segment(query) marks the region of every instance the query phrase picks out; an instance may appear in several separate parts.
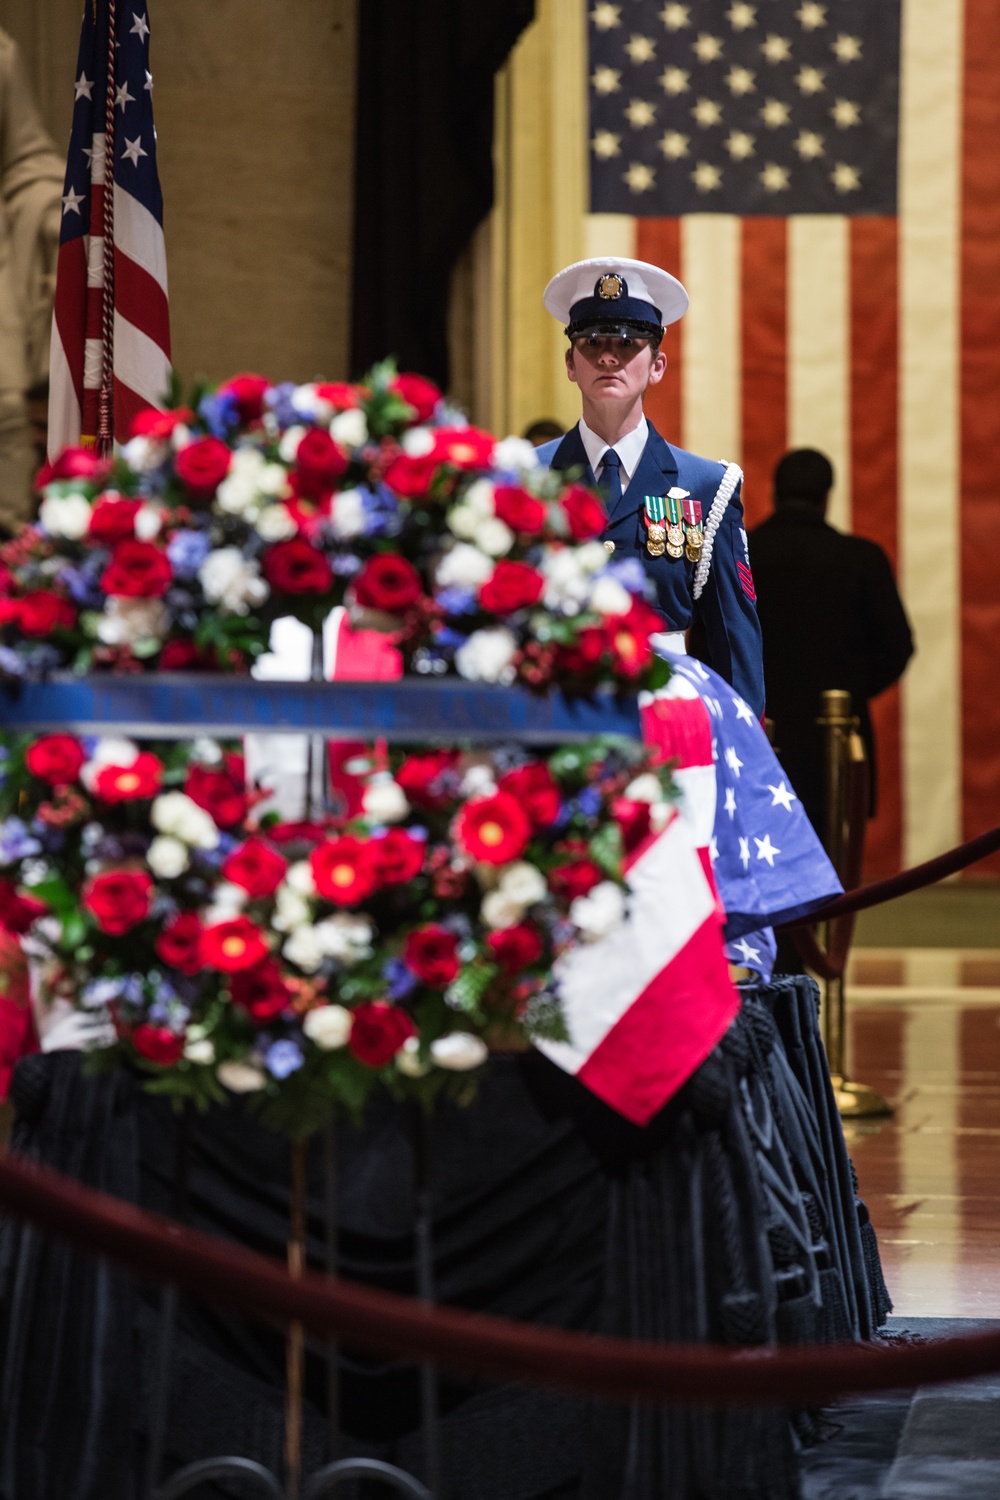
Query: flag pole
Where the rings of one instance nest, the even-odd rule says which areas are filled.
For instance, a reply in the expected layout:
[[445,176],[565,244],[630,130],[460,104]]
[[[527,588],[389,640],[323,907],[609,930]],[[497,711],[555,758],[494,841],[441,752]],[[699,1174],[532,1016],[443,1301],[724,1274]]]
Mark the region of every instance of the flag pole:
[[116,59],[116,0],[108,0],[108,51],[106,80],[103,221],[103,264],[101,366],[102,373],[99,399],[96,449],[99,456],[106,457],[111,453],[114,435],[114,282],[115,256],[114,231],[114,159]]

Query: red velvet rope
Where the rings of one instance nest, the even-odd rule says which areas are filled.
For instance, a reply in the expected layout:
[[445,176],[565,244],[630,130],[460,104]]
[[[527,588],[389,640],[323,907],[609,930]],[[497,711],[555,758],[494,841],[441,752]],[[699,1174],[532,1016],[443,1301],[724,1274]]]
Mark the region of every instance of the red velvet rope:
[[709,1406],[796,1406],[825,1404],[846,1392],[908,1387],[1000,1371],[1000,1332],[983,1332],[921,1345],[881,1347],[854,1344],[811,1348],[724,1350],[717,1347],[643,1344],[615,1338],[577,1334],[426,1303],[310,1272],[294,1279],[280,1263],[87,1188],[51,1170],[9,1154],[0,1159],[0,1203],[7,1212],[86,1250],[102,1254],[145,1278],[166,1282],[197,1298],[234,1307],[254,1317],[280,1323],[297,1320],[318,1337],[379,1354],[431,1362],[464,1375],[558,1389],[613,1401],[683,1402]]
[[865,887],[846,892],[804,918],[793,923],[784,924],[776,930],[789,930],[795,927],[808,926],[867,909],[937,882],[1000,850],[1000,824],[984,833],[946,853],[892,877]]

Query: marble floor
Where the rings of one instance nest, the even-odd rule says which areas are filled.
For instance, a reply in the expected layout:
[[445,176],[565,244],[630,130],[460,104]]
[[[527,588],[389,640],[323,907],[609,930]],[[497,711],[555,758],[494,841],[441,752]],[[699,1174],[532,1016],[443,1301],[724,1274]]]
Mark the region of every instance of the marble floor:
[[891,1121],[860,1122],[848,1126],[850,1148],[878,1235],[888,1284],[899,1318],[1000,1318],[1000,951],[993,949],[866,949],[855,950],[848,978],[850,1076],[877,1088],[895,1107]]

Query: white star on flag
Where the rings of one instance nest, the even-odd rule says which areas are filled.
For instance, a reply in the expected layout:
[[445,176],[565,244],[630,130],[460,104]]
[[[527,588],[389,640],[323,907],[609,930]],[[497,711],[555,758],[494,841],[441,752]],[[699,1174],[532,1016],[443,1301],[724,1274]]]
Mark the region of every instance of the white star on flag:
[[782,852],[772,844],[769,833],[765,833],[764,839],[759,839],[754,836],[754,841],[757,846],[757,860],[766,860],[769,866],[773,869],[775,857]]
[[745,964],[760,963],[760,950],[749,944],[745,938],[740,938],[733,946],[740,952]]
[[741,769],[744,763],[739,758],[734,746],[730,745],[726,747],[725,756],[726,763],[730,768],[738,779],[739,779]]
[[737,717],[746,723],[751,724],[755,722],[755,718],[751,709],[747,703],[742,698],[734,696],[732,701],[736,709]]
[[727,786],[725,792],[724,809],[728,814],[731,821],[736,813],[737,807],[734,788],[731,786]]
[[750,859],[749,839],[740,835],[739,840],[739,857],[745,869],[749,867]]
[[86,194],[76,194],[75,190],[71,187],[68,193],[62,196],[63,210],[64,214],[74,212],[80,214],[80,204],[84,202]]
[[137,137],[136,139],[131,141],[126,137],[126,147],[122,154],[122,159],[129,159],[137,166],[140,158],[149,155],[146,151],[141,148],[141,137]]
[[772,806],[781,806],[791,813],[792,803],[798,800],[796,795],[786,784],[783,779],[778,786],[768,785],[768,789],[772,794]]
[[82,96],[91,101],[92,97],[91,91],[94,85],[94,80],[88,80],[83,70],[74,85],[75,93],[74,103],[78,101]]
[[143,42],[149,34],[150,30],[145,12],[141,17],[135,13],[132,13],[134,23],[130,30],[130,34],[135,34],[139,36]]
[[120,106],[124,114],[125,106],[130,102],[135,102],[134,96],[129,93],[127,81],[117,87],[115,102],[116,107]]

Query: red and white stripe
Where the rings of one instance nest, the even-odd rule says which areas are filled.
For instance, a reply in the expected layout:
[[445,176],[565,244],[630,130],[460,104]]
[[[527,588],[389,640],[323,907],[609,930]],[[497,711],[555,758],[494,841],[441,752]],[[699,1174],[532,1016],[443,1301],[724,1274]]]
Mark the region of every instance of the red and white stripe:
[[831,520],[879,542],[894,561],[918,647],[902,684],[874,704],[881,768],[881,809],[868,837],[870,877],[928,857],[995,824],[1000,813],[1000,698],[993,689],[995,644],[1000,632],[1000,505],[996,499],[1000,466],[1000,152],[1000,10],[994,0],[904,0],[901,69],[899,214],[896,218],[821,216],[746,218],[707,214],[672,220],[590,215],[586,254],[635,254],[680,275],[692,294],[691,310],[667,335],[668,375],[649,395],[648,411],[664,434],[699,452],[739,462],[745,471],[744,498],[751,526],[768,514],[773,465],[787,446],[816,446],[829,453],[838,471]]
[[712,1051],[735,1017],[740,1004],[726,964],[718,905],[687,821],[676,813],[665,830],[639,847],[626,869],[630,903],[625,921],[607,937],[572,948],[558,960],[555,971],[570,1041],[538,1043],[539,1049],[619,1113],[638,1125],[645,1125]]
[[[90,234],[64,243],[59,250],[51,349],[48,453],[53,460],[64,447],[95,439],[103,367],[101,331],[104,290],[104,257],[105,137],[103,131],[92,138]],[[114,187],[115,256],[114,375],[115,440],[126,441],[134,415],[145,409],[162,406],[169,390],[171,370],[169,315],[165,243],[162,227],[152,213],[117,183]]]

